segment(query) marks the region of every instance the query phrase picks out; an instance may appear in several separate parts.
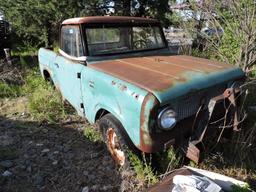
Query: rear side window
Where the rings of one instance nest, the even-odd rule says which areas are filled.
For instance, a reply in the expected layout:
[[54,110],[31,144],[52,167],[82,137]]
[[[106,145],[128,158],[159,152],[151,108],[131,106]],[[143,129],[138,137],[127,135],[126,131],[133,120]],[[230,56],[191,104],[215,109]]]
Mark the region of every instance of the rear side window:
[[120,41],[120,29],[116,28],[110,28],[106,29],[102,28],[90,28],[86,30],[86,31],[88,38],[88,44],[94,44],[111,43],[116,43]]
[[79,57],[84,56],[83,51],[81,38],[80,31],[78,26],[63,26],[61,30],[61,50],[65,52],[67,54],[74,57]]

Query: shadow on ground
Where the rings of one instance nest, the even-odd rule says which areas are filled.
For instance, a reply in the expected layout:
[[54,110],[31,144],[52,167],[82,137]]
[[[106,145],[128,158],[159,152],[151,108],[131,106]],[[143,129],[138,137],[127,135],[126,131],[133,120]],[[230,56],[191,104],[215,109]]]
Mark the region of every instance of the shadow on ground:
[[86,125],[85,122],[68,120],[70,121],[61,125],[41,125],[36,122],[10,119],[0,115],[0,192],[26,192],[43,191],[80,192],[87,187],[92,191],[118,191],[121,184],[121,177],[108,153],[105,149],[104,144],[100,142],[92,142],[86,139],[83,135],[83,130]]

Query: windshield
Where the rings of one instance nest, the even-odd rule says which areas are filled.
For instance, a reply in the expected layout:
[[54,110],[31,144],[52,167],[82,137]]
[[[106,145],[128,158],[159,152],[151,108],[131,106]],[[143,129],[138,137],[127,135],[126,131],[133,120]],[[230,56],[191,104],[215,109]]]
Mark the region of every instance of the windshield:
[[160,26],[132,26],[130,27],[113,27],[101,28],[97,27],[93,28],[86,28],[86,34],[88,47],[89,55],[94,56],[98,55],[115,54],[129,52],[149,50],[156,49],[165,48],[165,43],[162,34]]

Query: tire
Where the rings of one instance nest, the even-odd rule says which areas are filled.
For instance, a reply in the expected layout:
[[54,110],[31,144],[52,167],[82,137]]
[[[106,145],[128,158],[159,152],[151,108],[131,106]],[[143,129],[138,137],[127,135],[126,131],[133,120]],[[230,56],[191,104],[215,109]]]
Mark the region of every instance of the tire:
[[98,123],[100,129],[102,133],[104,142],[105,142],[107,148],[117,165],[123,168],[128,168],[129,166],[128,151],[128,147],[120,131],[124,129],[122,125],[119,121],[119,120],[115,118],[112,114],[107,114],[101,118]]
[[49,77],[45,77],[45,81],[48,82],[49,82],[49,83],[55,90],[55,85],[50,75]]

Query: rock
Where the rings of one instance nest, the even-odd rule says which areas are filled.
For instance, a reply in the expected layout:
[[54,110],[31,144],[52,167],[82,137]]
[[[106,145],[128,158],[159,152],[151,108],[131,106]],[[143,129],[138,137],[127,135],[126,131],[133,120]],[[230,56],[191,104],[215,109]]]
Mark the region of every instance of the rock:
[[59,151],[54,151],[53,154],[59,154]]
[[33,141],[29,141],[28,145],[29,143],[29,145],[33,144]]
[[26,169],[27,172],[31,173],[32,171],[32,167],[30,166],[29,165]]
[[88,177],[88,179],[92,181],[96,179],[96,176],[91,174],[89,174]]
[[48,133],[48,130],[46,129],[42,129],[43,134],[44,133]]
[[27,150],[27,155],[31,156],[37,153],[37,150],[34,148],[30,148],[28,149]]
[[63,152],[67,152],[71,149],[70,146],[66,145],[64,145],[63,148]]
[[89,188],[87,186],[83,188],[82,191],[83,192],[89,192]]
[[7,170],[8,171],[6,171],[1,175],[4,177],[8,177],[12,176],[12,173],[11,172]]
[[24,163],[26,166],[30,166],[32,162],[28,159],[27,158],[24,162]]
[[35,175],[34,180],[35,184],[40,186],[43,185],[44,179],[41,175]]
[[99,188],[99,186],[97,185],[93,185],[92,188],[94,190],[98,190]]
[[58,163],[58,161],[55,161],[51,164],[53,165],[57,165]]
[[68,152],[66,155],[68,159],[72,159],[74,156],[74,154],[72,152]]
[[83,171],[83,175],[86,176],[90,175],[89,174],[89,172],[87,171]]
[[101,155],[98,153],[93,153],[90,155],[91,159],[93,159],[99,157]]
[[14,144],[14,138],[8,135],[0,135],[0,146],[8,146]]
[[114,187],[110,185],[105,185],[107,186],[103,186],[102,189],[104,191],[112,191],[112,190]]
[[40,147],[44,145],[42,143],[38,143],[37,142],[36,146]]
[[50,149],[46,149],[48,148],[44,149],[40,152],[43,153],[47,153],[51,150]]
[[9,168],[13,166],[13,165],[12,161],[8,160],[4,160],[6,161],[2,161],[0,162],[0,166],[1,166],[5,168]]

